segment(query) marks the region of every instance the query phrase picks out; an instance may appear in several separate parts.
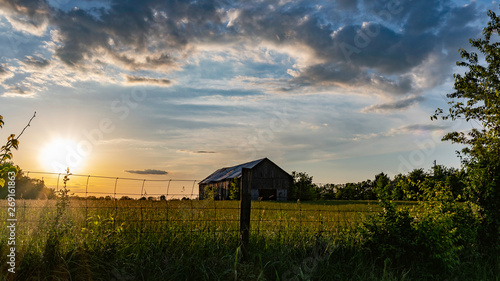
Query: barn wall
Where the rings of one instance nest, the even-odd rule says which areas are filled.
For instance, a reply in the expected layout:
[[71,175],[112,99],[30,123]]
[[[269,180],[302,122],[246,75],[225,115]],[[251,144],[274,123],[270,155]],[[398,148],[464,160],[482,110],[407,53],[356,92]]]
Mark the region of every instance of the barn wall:
[[255,200],[254,201],[259,199],[259,191],[256,189],[251,189],[251,200]]
[[199,199],[201,200],[206,199],[206,188],[210,186],[215,186],[217,189],[217,191],[214,199],[219,200],[224,200],[228,199],[230,190],[229,189],[230,184],[231,180],[228,180],[220,182],[207,184],[200,184],[199,187]]
[[291,183],[291,176],[280,168],[270,161],[264,160],[252,169],[252,189],[258,189],[262,188],[269,189],[282,189],[289,190]]
[[258,189],[271,189],[276,190],[276,196],[275,200],[282,201],[287,201],[287,192],[291,186],[292,182],[291,176],[276,165],[272,162],[268,160],[264,160],[252,169],[252,184],[251,188],[252,190],[252,200],[258,199],[259,195]]
[[205,199],[204,196],[204,191],[206,184],[199,184],[199,200],[201,200]]
[[288,194],[287,193],[288,190],[286,189],[278,189],[277,192],[278,196],[277,194],[277,200],[280,201],[287,201]]
[[[263,189],[268,191],[275,190],[276,197],[275,200],[282,201],[286,201],[287,199],[288,191],[292,184],[292,177],[275,164],[269,160],[265,159],[254,167],[248,170],[251,174],[251,200],[259,200],[259,190]],[[209,184],[204,184],[200,185],[199,198],[201,200],[206,198],[205,189],[208,186],[213,185],[217,186],[217,190],[216,199],[221,200],[229,199],[229,187],[232,179],[228,179],[221,182]]]

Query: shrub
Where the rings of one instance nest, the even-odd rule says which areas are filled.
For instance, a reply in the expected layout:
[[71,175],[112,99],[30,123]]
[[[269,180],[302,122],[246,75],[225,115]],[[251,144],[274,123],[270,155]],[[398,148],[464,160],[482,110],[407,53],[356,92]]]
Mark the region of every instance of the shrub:
[[420,266],[432,273],[454,269],[460,262],[461,257],[475,252],[478,224],[478,218],[474,213],[471,205],[456,202],[450,189],[440,183],[436,184],[424,191],[423,200],[411,210],[407,208],[397,209],[394,203],[386,200],[381,201],[383,209],[379,214],[368,218],[362,225],[360,231],[362,246],[370,251],[381,260],[394,266]]

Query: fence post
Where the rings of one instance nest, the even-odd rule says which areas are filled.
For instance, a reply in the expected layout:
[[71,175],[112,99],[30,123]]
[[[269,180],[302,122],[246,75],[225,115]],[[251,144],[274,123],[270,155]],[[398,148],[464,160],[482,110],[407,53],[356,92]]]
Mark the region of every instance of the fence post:
[[245,255],[248,250],[249,238],[250,225],[251,205],[251,180],[252,174],[251,170],[246,168],[242,168],[241,184],[240,195],[240,230],[239,245],[242,249],[242,253]]

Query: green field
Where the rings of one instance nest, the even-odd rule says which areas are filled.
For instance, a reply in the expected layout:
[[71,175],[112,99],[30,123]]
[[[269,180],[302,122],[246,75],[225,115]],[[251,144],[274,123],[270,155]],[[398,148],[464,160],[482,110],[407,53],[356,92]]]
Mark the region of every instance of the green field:
[[[179,232],[188,235],[195,233],[219,235],[233,239],[237,236],[239,229],[239,201],[190,200],[158,201],[136,200],[70,200],[60,223],[70,225],[68,238],[64,243],[71,244],[77,244],[82,242],[81,236],[86,235],[88,230],[94,228],[99,224],[99,231],[115,232],[117,230],[121,232],[122,238],[130,242],[140,242],[143,237],[152,234],[160,236],[175,237]],[[297,233],[335,233],[342,227],[352,225],[359,222],[363,216],[381,210],[376,201],[325,201],[313,203],[254,201],[252,205],[251,220],[251,236],[272,236],[292,232]],[[56,200],[18,200],[16,204],[17,236],[21,248],[33,242],[33,237],[42,242],[46,239],[49,232],[49,222],[53,221],[57,211]],[[7,217],[7,202],[3,201],[0,216],[5,225]],[[1,230],[6,231],[5,227]]]
[[[6,275],[7,236],[7,201],[1,200],[0,217],[3,223],[1,241],[1,280],[80,280],[402,280],[431,280],[436,276],[415,274],[412,269],[390,268],[390,264],[381,266],[379,261],[366,250],[359,248],[360,239],[358,232],[361,221],[381,210],[377,202],[369,201],[319,201],[303,203],[293,202],[252,202],[250,244],[248,253],[244,258],[237,246],[239,231],[239,201],[192,200],[176,201],[120,200],[70,200],[66,207],[59,207],[61,200],[16,200],[16,267],[18,272],[14,275]],[[478,264],[470,264],[470,271],[458,274],[468,277],[462,280],[496,280],[495,268],[485,267]],[[398,206],[407,205],[411,207],[414,203],[401,202]]]

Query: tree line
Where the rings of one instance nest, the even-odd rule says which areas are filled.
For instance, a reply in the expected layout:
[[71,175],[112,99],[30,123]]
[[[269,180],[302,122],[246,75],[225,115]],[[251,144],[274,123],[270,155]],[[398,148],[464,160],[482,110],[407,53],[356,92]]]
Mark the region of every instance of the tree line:
[[[19,199],[54,199],[57,197],[54,189],[48,188],[45,184],[43,180],[31,178],[24,174],[22,170],[11,162],[5,162],[0,165],[0,171],[16,171],[16,197]],[[8,188],[0,188],[0,199],[6,199],[8,192]],[[1,175],[0,179],[6,180],[7,174],[6,172]]]
[[313,177],[304,172],[292,172],[293,182],[292,188],[289,191],[289,200],[373,200],[385,199],[392,200],[423,200],[426,196],[426,192],[431,192],[436,189],[437,185],[450,191],[455,200],[462,201],[466,200],[465,186],[466,172],[452,167],[447,167],[434,163],[433,167],[427,171],[422,168],[415,169],[407,174],[397,174],[394,178],[390,178],[387,174],[382,172],[376,175],[373,179],[369,179],[356,183],[352,182],[340,184],[317,184],[313,183]]
[[[313,184],[313,177],[304,172],[292,172],[293,182],[288,194],[288,200],[375,200],[381,199],[398,200],[422,200],[427,192],[433,190],[438,184],[450,190],[455,200],[462,201],[467,199],[464,181],[467,175],[465,171],[434,164],[430,170],[426,171],[422,168],[416,169],[406,174],[399,174],[392,178],[382,172],[378,174],[372,179],[368,179],[357,183],[327,184]],[[17,193],[20,199],[56,199],[55,190],[46,186],[43,180],[30,178],[24,174],[22,170],[11,162],[6,162],[0,165],[0,169],[17,169],[16,184]],[[233,200],[239,200],[239,183],[236,179],[230,183],[230,195],[228,199]],[[7,189],[0,189],[0,199],[4,199],[7,195]],[[87,199],[96,199],[111,200],[109,196],[101,198],[88,195]],[[128,196],[124,196],[121,200],[132,200]],[[156,200],[157,198],[145,198],[141,200]],[[86,199],[76,196],[71,196],[77,199]],[[163,195],[159,200],[167,200]]]

